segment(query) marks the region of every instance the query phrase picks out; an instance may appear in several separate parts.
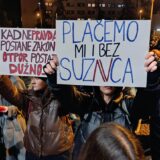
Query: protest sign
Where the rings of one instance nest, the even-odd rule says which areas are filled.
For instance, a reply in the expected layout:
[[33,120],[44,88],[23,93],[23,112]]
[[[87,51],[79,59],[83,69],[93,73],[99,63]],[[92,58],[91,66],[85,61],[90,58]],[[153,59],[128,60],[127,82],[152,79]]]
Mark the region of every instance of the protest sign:
[[150,20],[86,20],[77,21],[67,20],[57,20],[56,23],[56,52],[58,56],[59,60],[58,76],[57,80],[59,84],[85,85],[98,86],[127,86],[146,87],[146,77],[147,75],[144,68],[145,55],[147,54],[149,49],[150,27]]
[[45,76],[44,72],[43,71],[43,67],[52,57],[52,56],[55,52],[55,38],[56,34],[55,29],[39,29],[11,28],[0,28],[0,74],[7,75],[31,76]]

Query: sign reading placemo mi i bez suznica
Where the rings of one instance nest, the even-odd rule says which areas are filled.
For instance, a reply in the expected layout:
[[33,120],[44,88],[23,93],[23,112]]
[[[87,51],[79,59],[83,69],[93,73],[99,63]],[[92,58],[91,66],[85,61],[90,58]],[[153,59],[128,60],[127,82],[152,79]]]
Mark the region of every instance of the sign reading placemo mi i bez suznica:
[[145,55],[148,53],[149,49],[150,27],[150,20],[83,20],[77,21],[71,20],[56,20],[56,52],[58,55],[59,60],[58,79],[57,79],[59,84],[91,85],[92,86],[127,86],[146,87],[146,78],[147,74],[144,68]]

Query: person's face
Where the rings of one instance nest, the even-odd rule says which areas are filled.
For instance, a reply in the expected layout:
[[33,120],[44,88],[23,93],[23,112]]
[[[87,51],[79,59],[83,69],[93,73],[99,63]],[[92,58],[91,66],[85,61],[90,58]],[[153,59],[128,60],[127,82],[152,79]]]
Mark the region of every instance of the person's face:
[[100,92],[104,95],[112,96],[113,95],[115,91],[115,87],[104,86],[100,86]]
[[45,90],[43,89],[45,89],[47,85],[46,82],[41,79],[37,77],[32,77],[31,80],[32,89],[35,91]]

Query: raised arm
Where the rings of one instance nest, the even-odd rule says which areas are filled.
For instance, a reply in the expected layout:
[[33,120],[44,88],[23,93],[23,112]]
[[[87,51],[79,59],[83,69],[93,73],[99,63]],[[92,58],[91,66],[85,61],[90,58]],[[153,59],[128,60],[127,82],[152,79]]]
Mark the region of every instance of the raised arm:
[[155,53],[154,52],[150,52],[145,56],[146,60],[144,65],[145,69],[148,74],[147,81],[147,88],[137,88],[137,91],[136,96],[134,100],[133,106],[131,112],[131,120],[133,125],[136,125],[134,126],[136,129],[138,121],[140,118],[145,119],[151,116],[153,108],[155,108],[155,90],[157,90],[159,85],[158,79],[160,76],[160,74],[158,70],[158,64],[156,59],[157,57]]
[[0,94],[9,102],[13,105],[18,106],[16,107],[22,108],[23,105],[24,107],[24,98],[23,93],[19,90],[17,88],[11,81],[8,76],[0,75]]
[[149,52],[149,53],[146,57],[146,64],[145,62],[146,71],[149,72],[148,75],[148,88],[147,86],[148,92],[148,98],[143,96],[143,101],[150,101],[146,104],[145,109],[143,107],[143,113],[146,112],[146,107],[149,108],[151,117],[150,130],[151,130],[150,134],[151,140],[151,151],[152,159],[157,160],[159,160],[160,154],[159,150],[160,146],[160,107],[160,65],[160,61],[157,53],[156,52],[160,53],[160,51],[156,50],[157,51],[153,50],[153,52]]
[[147,82],[148,89],[159,90],[160,88],[160,58],[158,57],[159,55],[160,50],[158,53],[157,50],[153,50],[153,51],[148,53],[146,56],[145,68],[148,73],[148,77]]
[[56,81],[56,73],[58,65],[58,60],[57,56],[54,56],[52,60],[44,66],[44,72],[45,72],[47,76],[48,82],[49,87],[52,91],[59,99],[62,104],[62,107],[67,111],[81,114],[88,112],[89,108],[89,107],[91,104],[92,98],[90,95],[79,92],[76,88],[76,87],[68,85],[58,85]]

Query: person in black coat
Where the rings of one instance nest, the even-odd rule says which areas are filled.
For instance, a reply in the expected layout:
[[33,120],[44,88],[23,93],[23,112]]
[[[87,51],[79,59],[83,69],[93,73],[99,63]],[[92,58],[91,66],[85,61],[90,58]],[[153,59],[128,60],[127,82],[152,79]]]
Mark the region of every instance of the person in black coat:
[[150,117],[150,135],[149,140],[151,151],[152,160],[159,160],[160,158],[160,95],[160,63],[159,59],[160,51],[156,49],[157,50],[153,50],[146,55],[145,69],[148,73],[147,80],[147,87],[145,88],[138,89],[135,102],[134,105],[135,106],[132,111],[131,115],[133,115],[130,117],[134,117],[132,120],[133,124],[137,124],[137,121],[139,118],[146,119],[149,117]]
[[[115,122],[120,124],[126,127],[127,128],[132,129],[132,125],[133,125],[130,120],[131,119],[138,118],[140,117],[133,114],[133,118],[130,117],[130,113],[132,110],[134,104],[139,105],[139,100],[135,101],[135,103],[133,103],[133,99],[124,99],[125,95],[123,95],[122,90],[122,88],[116,87],[100,86],[102,87],[95,87],[95,90],[93,96],[90,101],[88,106],[86,105],[78,109],[79,104],[75,103],[71,105],[73,105],[75,109],[73,110],[78,114],[82,114],[82,119],[81,124],[75,137],[75,142],[73,154],[74,159],[76,159],[78,155],[82,145],[86,140],[91,133],[104,122]],[[48,77],[48,80],[49,86],[54,87],[54,84],[56,87],[55,73],[57,68],[58,62],[58,60],[56,56],[55,58],[48,63],[44,68],[44,70]],[[82,101],[83,97],[82,95],[80,99],[73,95],[79,95],[75,92],[70,93],[74,96],[73,99],[77,98],[77,101]],[[70,92],[66,92],[69,93],[64,97],[69,96]],[[137,120],[132,121],[137,123]],[[67,98],[68,102],[69,104],[69,98]],[[84,110],[85,107],[85,112]]]

